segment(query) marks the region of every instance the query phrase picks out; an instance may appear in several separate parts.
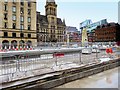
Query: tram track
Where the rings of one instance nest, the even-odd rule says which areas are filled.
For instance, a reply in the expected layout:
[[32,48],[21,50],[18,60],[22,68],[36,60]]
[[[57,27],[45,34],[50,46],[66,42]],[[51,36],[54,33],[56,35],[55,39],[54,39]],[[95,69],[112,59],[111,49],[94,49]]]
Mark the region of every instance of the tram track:
[[[106,71],[108,66],[109,66],[109,68],[111,67],[110,66],[112,67],[111,68],[115,68],[113,67],[110,65],[117,65],[116,66],[116,67],[120,65],[120,59],[115,59],[117,60],[113,60],[103,63],[97,63],[89,65],[86,65],[81,67],[68,69],[54,72],[52,72],[40,75],[33,77],[26,78],[21,80],[12,81],[12,82],[5,83],[1,84],[4,86],[3,90],[16,90],[14,89],[22,90],[35,87],[39,87],[39,86],[44,84],[51,81],[59,79],[65,77],[76,74],[77,73],[83,72],[91,70],[94,70],[96,68],[106,68]],[[17,85],[14,84],[19,82],[23,82],[18,84],[15,84]],[[34,79],[32,80],[30,82],[30,79]],[[44,86],[43,88],[45,88]],[[28,82],[25,82],[26,81]]]

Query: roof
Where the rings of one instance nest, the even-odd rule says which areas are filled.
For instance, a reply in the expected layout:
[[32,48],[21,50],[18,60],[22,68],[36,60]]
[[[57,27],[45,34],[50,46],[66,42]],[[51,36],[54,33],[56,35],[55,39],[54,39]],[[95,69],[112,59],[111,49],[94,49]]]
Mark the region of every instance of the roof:
[[[47,16],[43,15],[40,15],[40,19],[39,17],[40,23],[41,25],[48,24],[48,21]],[[59,18],[57,18],[57,25],[63,25],[63,23],[61,19]]]
[[45,2],[55,2],[55,0],[48,0]]
[[68,26],[66,28],[67,33],[68,32],[78,32],[78,29],[76,27]]
[[48,24],[47,16],[41,15],[40,16],[40,23],[43,24]]
[[117,24],[113,22],[112,22],[108,24],[112,25],[110,26],[115,26]]
[[62,25],[63,23],[61,19],[59,18],[57,18],[57,23],[58,25]]

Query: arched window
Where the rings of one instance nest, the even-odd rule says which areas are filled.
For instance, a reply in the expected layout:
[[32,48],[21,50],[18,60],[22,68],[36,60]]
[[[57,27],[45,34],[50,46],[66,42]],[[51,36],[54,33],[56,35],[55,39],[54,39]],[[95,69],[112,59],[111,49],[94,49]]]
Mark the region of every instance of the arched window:
[[11,47],[12,47],[16,48],[17,46],[17,42],[18,41],[15,40],[11,41]]
[[24,47],[25,42],[22,40],[20,42],[19,40],[19,45],[23,47]]
[[32,41],[28,40],[27,43],[28,48],[30,48],[32,45]]
[[4,40],[2,43],[2,49],[9,49],[9,41],[8,40]]
[[16,28],[16,24],[14,22],[13,24],[13,29],[15,29]]

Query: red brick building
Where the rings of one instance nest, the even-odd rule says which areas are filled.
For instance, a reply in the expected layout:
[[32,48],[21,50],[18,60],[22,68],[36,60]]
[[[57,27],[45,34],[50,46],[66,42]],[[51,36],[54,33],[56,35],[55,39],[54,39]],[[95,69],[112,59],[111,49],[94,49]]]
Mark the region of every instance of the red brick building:
[[[68,26],[66,28],[66,34],[69,34],[69,41],[72,42],[81,42],[81,38],[80,31],[78,31],[78,29],[76,27]],[[66,39],[67,41],[67,36]]]
[[88,38],[88,42],[95,42],[95,30],[94,28],[91,32],[87,32]]
[[95,41],[98,42],[116,42],[120,41],[120,25],[117,23],[109,23],[106,25],[98,26],[95,31]]

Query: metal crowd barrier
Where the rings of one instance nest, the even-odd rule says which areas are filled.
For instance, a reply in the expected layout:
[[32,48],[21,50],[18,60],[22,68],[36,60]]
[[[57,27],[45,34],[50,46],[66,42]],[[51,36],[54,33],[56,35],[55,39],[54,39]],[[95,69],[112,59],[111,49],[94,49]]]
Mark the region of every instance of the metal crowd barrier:
[[100,52],[101,53],[84,54],[82,54],[82,49],[85,49],[83,48],[64,48],[62,49],[58,49],[42,50],[34,50],[18,51],[0,52],[0,59],[1,57],[0,64],[0,76],[9,75],[15,74],[20,72],[22,73],[30,71],[39,70],[43,70],[47,68],[49,69],[50,68],[52,69],[56,67],[56,69],[60,66],[64,66],[64,68],[66,68],[70,66],[68,65],[75,66],[83,64],[86,64],[94,62],[96,62],[97,59],[103,57],[101,56],[105,56],[106,54],[105,50]]
[[[1,56],[0,65],[0,75],[5,75],[12,74],[18,72],[23,72],[32,70],[41,69],[48,68],[52,68],[54,66],[70,63],[77,63],[81,60],[79,60],[80,58],[80,54],[79,56],[81,49],[66,49],[64,50],[58,50],[42,51],[36,51],[38,50],[31,52],[33,51],[21,52],[14,52],[2,53],[0,56]],[[71,54],[69,53],[70,51],[71,53]]]

